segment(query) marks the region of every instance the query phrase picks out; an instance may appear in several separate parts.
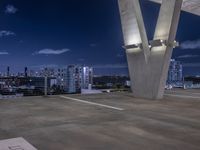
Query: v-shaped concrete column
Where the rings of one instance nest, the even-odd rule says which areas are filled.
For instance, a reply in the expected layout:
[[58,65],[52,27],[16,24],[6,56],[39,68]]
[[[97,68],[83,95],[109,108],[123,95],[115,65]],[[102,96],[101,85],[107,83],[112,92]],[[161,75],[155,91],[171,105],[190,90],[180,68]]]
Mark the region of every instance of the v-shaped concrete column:
[[143,19],[141,10],[139,0],[118,0],[119,2],[120,11],[124,38],[125,47],[127,55],[128,64],[130,77],[131,78],[132,90],[135,97],[138,97],[152,99],[160,99],[163,97],[164,89],[167,77],[167,74],[172,53],[174,47],[176,43],[174,42],[177,30],[182,3],[182,0],[163,0],[161,6],[154,37],[153,41],[148,41]]

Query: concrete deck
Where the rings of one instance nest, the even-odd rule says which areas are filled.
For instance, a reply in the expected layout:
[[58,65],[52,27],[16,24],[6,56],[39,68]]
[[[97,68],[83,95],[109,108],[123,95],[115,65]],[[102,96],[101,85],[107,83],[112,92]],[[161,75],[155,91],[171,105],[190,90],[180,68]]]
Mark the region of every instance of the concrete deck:
[[[77,99],[67,99],[56,96],[46,98],[42,97],[30,97],[11,100],[0,100],[0,140],[18,137],[22,137],[39,150],[200,150],[200,91],[196,90],[197,91],[168,91],[164,99],[165,100],[154,101],[132,98],[131,93],[116,93],[92,95],[66,95],[66,96]],[[123,109],[121,110],[114,109],[79,101],[75,101],[78,99],[115,107]]]

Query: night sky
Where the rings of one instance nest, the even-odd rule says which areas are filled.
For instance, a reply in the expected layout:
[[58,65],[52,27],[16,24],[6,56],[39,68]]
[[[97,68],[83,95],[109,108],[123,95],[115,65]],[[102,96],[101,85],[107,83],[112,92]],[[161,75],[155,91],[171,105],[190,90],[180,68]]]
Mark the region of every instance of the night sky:
[[[93,66],[95,69],[95,74],[116,74],[120,75],[128,73],[127,68],[125,53],[122,47],[123,43],[123,39],[118,7],[117,0],[1,0],[0,5],[0,71],[5,71],[7,66],[11,66],[11,71],[22,71],[25,66],[27,66],[32,69],[38,69],[45,66],[60,67],[71,64],[81,64]],[[182,62],[184,67],[184,75],[200,75],[200,17],[184,12],[182,12],[177,37],[177,41],[181,42],[181,47],[174,49],[173,58]],[[155,27],[159,9],[159,5],[151,3],[146,0],[142,0],[142,10],[149,38],[152,39]]]

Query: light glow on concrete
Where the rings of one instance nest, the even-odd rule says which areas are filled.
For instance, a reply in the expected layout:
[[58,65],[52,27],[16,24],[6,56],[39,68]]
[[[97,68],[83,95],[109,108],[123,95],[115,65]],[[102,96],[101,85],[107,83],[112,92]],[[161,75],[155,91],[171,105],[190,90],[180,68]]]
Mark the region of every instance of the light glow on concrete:
[[131,48],[133,49],[128,49],[127,48],[126,53],[138,53],[142,52],[142,49],[138,48]]
[[150,54],[149,44],[148,41],[145,27],[143,19],[142,14],[140,7],[139,1],[137,0],[119,0],[120,5],[119,6],[119,7],[121,14],[122,27],[124,38],[124,42],[125,46],[130,45],[141,43],[143,48],[142,50],[142,52],[143,50],[146,62]]
[[156,53],[157,52],[166,51],[166,47],[167,46],[163,45],[158,47],[153,47],[151,51]]

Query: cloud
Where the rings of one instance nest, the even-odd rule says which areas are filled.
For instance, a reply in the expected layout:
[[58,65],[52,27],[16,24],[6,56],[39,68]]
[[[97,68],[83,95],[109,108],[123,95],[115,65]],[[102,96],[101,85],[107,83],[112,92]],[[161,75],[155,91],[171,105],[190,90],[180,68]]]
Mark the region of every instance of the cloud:
[[196,49],[200,48],[200,39],[192,41],[186,41],[180,44],[182,45],[180,47],[183,49]]
[[67,52],[70,51],[70,50],[66,48],[58,50],[50,49],[46,48],[48,49],[43,49],[37,52],[33,53],[33,55],[39,54],[50,55],[59,55]]
[[10,31],[3,30],[1,31],[0,32],[0,37],[14,36],[16,34],[14,32]]
[[176,57],[181,59],[185,58],[193,58],[200,57],[200,55],[183,55]]
[[9,53],[7,52],[0,52],[0,55],[9,55]]
[[7,5],[5,11],[6,14],[14,14],[19,10],[16,8],[12,5]]
[[200,67],[200,63],[185,63],[184,62],[183,67]]

